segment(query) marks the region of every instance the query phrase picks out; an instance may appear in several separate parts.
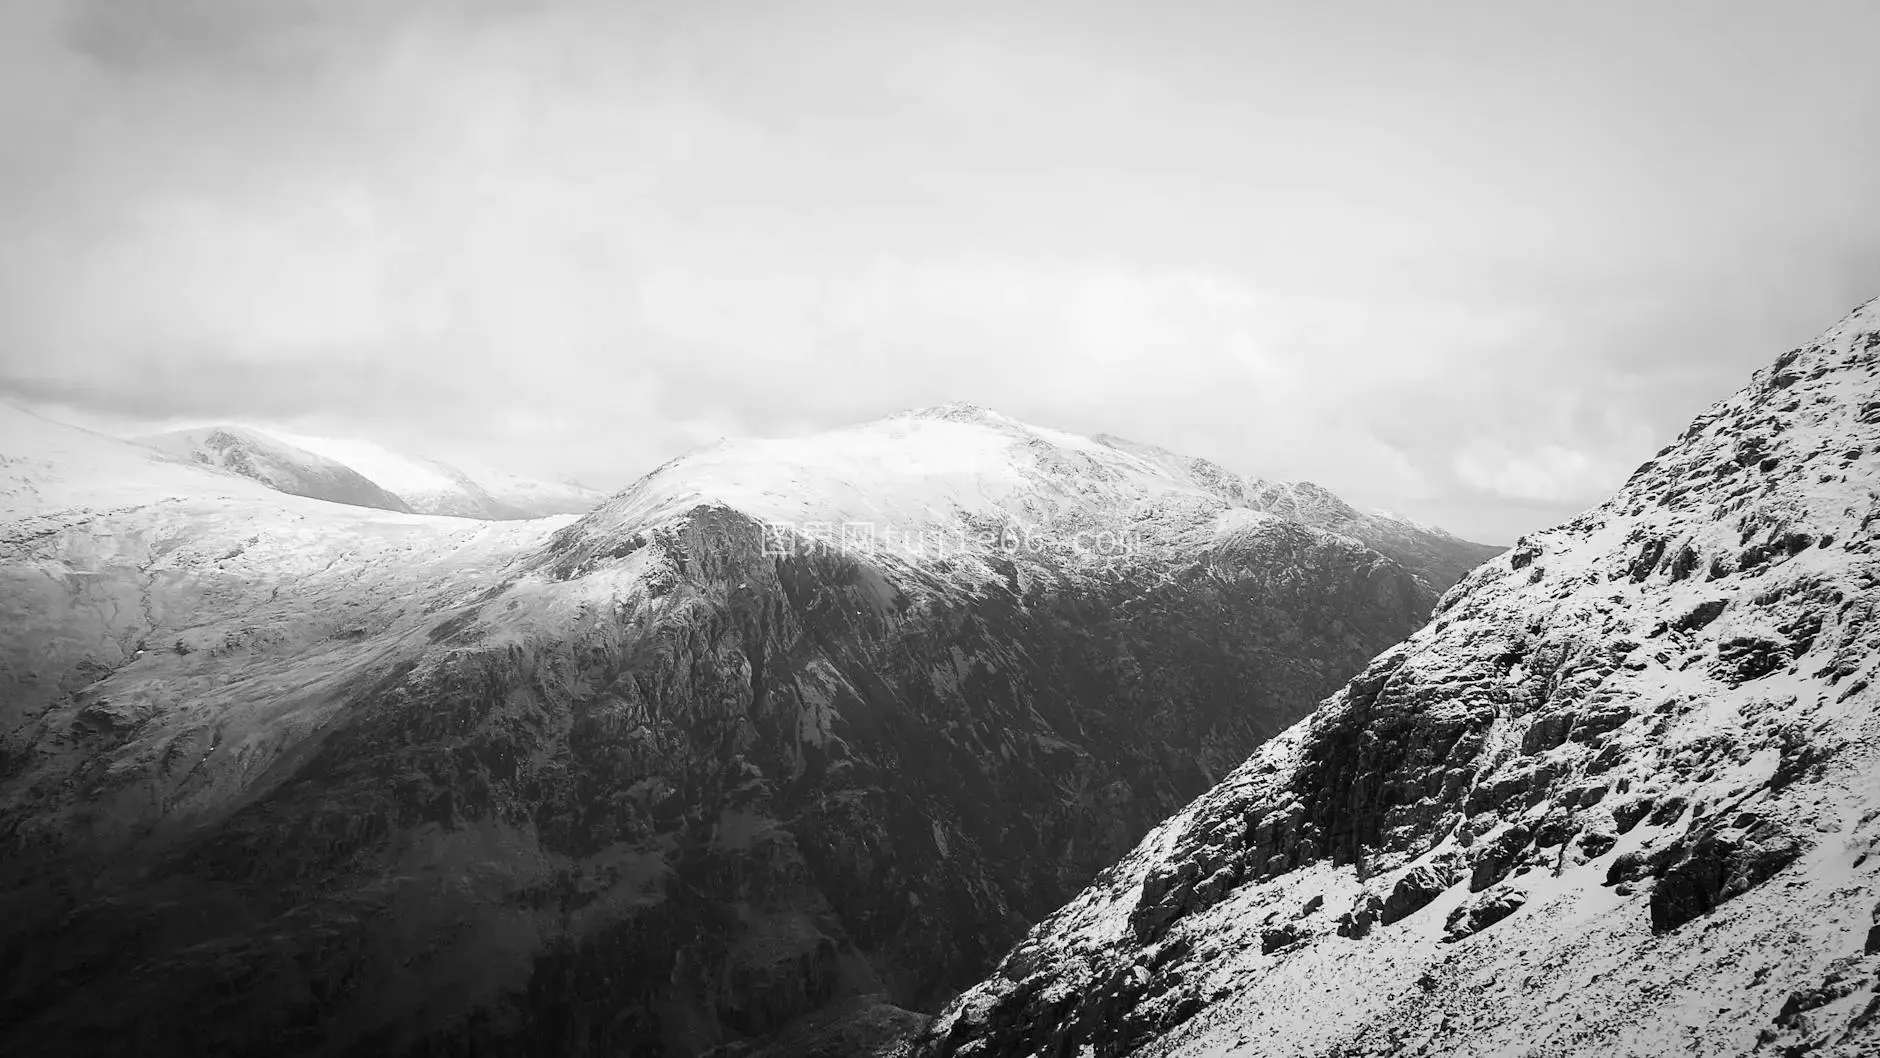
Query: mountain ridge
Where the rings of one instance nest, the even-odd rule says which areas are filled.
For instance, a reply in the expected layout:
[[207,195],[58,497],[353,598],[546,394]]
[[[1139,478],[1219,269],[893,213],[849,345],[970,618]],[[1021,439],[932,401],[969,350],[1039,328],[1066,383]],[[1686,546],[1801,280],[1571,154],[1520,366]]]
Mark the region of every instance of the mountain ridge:
[[1137,454],[1186,477],[1205,488],[1261,510],[1330,531],[1345,533],[1408,566],[1426,571],[1433,583],[1451,584],[1470,569],[1506,548],[1464,540],[1445,530],[1386,511],[1361,511],[1324,487],[1308,481],[1292,483],[1240,476],[1213,461],[1180,455],[1157,446],[1134,442],[1107,433],[1095,437],[1101,443]]
[[1611,500],[1479,567],[1440,600],[1433,619],[1164,825],[1031,934],[936,1020],[915,1049],[920,1056],[1012,1054],[1615,1054],[1871,1053],[1880,1024],[1880,879],[1874,663],[1880,659],[1880,488],[1880,298],[1765,367],[1639,468]]
[[327,501],[409,513],[411,509],[403,500],[343,463],[291,445],[261,431],[242,427],[218,426],[143,436],[132,439],[178,458],[220,468],[253,479],[278,491]]
[[[1213,463],[1107,435],[1089,437],[1026,423],[979,404],[956,402],[895,413],[877,420],[793,438],[725,440],[668,461],[609,499],[606,508],[619,511],[628,495],[640,495],[675,477],[693,488],[668,499],[722,501],[760,518],[795,524],[814,522],[871,524],[875,518],[900,519],[928,528],[953,527],[956,514],[984,515],[993,510],[1010,516],[1016,527],[1050,530],[1066,509],[1082,503],[1127,503],[1132,489],[1152,491],[1177,502],[1271,514],[1314,529],[1339,533],[1412,569],[1439,594],[1469,568],[1505,548],[1462,540],[1447,532],[1392,515],[1360,512],[1329,491],[1314,485],[1293,486],[1237,476]],[[820,506],[794,501],[775,482],[784,474],[796,493],[826,497]],[[1030,454],[1009,460],[1005,450],[1017,447]],[[865,491],[847,480],[845,475],[868,481]],[[1312,498],[1308,504],[1295,498],[1302,488]],[[899,483],[918,478],[918,488]]]
[[305,446],[263,430],[239,425],[216,425],[129,438],[172,456],[245,476],[285,493],[352,505],[402,512],[493,520],[514,520],[584,512],[605,498],[605,494],[571,481],[542,481],[483,466],[467,468],[440,461],[407,457],[373,444],[304,437]]

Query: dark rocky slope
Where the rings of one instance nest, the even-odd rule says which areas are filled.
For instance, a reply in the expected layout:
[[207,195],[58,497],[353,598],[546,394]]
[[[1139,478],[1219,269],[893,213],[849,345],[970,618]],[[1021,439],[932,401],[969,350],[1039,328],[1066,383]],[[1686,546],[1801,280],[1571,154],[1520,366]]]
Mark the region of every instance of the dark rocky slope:
[[[115,513],[110,554],[95,553],[96,522],[21,536],[13,561],[84,573],[141,605],[75,612],[60,633],[79,641],[91,622],[115,621],[113,666],[36,710],[0,759],[1,910],[0,1045],[10,1053],[687,1054],[758,1039],[874,1039],[908,1024],[894,1006],[934,1009],[1144,833],[1424,618],[1433,598],[1424,580],[1353,540],[1245,509],[1074,440],[969,409],[883,425],[882,437],[937,441],[892,466],[982,445],[982,460],[879,482],[854,473],[855,437],[782,466],[840,469],[754,483],[736,451],[676,462],[546,540],[521,528],[415,539],[372,524],[345,541],[305,542],[314,570],[269,585],[264,558],[301,540],[244,507],[152,528],[146,508]],[[849,494],[904,529],[934,510],[935,480],[958,515],[990,534],[1015,515],[1051,529],[1019,549],[981,540],[943,552],[822,546],[801,517],[842,517]],[[1095,532],[1134,542],[1116,553],[1090,554]],[[255,537],[219,560],[222,539]],[[996,488],[998,504],[961,507]]]
[[1880,305],[1871,301],[1806,347],[1785,354],[1642,466],[1611,501],[1481,567],[1445,596],[1434,619],[1166,824],[1013,949],[995,973],[950,1006],[919,1043],[920,1055],[1612,1055],[1875,1054],[1880,1039],[1880,698],[1873,686],[1880,649]]

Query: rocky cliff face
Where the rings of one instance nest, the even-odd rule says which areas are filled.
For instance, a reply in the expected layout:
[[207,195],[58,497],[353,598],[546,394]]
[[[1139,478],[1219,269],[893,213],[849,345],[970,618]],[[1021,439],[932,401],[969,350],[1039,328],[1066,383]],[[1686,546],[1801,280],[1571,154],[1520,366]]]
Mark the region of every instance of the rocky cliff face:
[[693,1053],[765,1039],[862,1040],[891,1036],[981,974],[1024,929],[1428,613],[1429,581],[1352,539],[1238,505],[1101,444],[951,407],[806,441],[725,447],[673,462],[582,519],[471,528],[373,511],[337,517],[245,497],[32,513],[11,523],[5,574],[33,592],[3,658],[18,685],[36,688],[0,757],[0,840],[5,842],[0,1045],[22,1053],[102,1053],[137,1043],[147,1053]]
[[1009,953],[996,972],[949,1007],[919,1044],[922,1055],[1870,1054],[1880,1043],[1880,700],[1873,686],[1880,645],[1880,302],[1870,302],[1806,347],[1785,354],[1642,466],[1608,503],[1483,565],[1443,597],[1433,620],[1146,839]]

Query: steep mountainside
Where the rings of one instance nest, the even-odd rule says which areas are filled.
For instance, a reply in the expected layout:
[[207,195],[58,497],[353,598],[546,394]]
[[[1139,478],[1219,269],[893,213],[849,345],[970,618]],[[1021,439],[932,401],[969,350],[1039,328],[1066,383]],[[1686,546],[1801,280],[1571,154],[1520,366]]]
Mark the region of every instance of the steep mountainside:
[[1806,347],[1784,355],[1643,466],[1609,502],[1481,567],[1444,597],[1435,619],[1172,819],[1013,949],[994,974],[947,1009],[919,1045],[923,1055],[1612,1055],[1871,1054],[1880,1051],[1880,692],[1873,687],[1880,643],[1880,302],[1870,302]]
[[1286,483],[1240,476],[1209,460],[1187,457],[1159,448],[1108,435],[1098,435],[1102,443],[1148,460],[1180,479],[1235,503],[1314,527],[1350,536],[1422,575],[1440,592],[1460,579],[1463,575],[1505,548],[1463,540],[1443,530],[1385,512],[1359,512],[1335,494],[1311,482]]
[[[271,497],[11,515],[0,571],[36,592],[0,653],[44,690],[0,758],[0,1045],[8,1053],[108,1053],[136,1040],[144,1053],[694,1053],[780,1032],[799,1040],[879,1038],[919,1020],[889,1004],[932,1010],[1147,831],[1423,619],[1434,599],[1424,580],[1352,539],[1233,504],[1129,453],[971,408],[950,406],[812,438],[721,446],[669,463],[578,521],[476,526]],[[34,661],[35,642],[69,643],[58,663]]]
[[233,426],[219,426],[170,432],[136,439],[141,443],[178,458],[218,467],[260,482],[280,492],[341,503],[397,511],[411,510],[402,500],[347,465],[294,446],[255,430]]

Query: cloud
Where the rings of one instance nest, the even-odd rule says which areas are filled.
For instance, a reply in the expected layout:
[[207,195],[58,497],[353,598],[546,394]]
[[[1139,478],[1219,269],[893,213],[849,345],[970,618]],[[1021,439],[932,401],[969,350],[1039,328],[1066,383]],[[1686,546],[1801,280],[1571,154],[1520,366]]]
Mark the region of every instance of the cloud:
[[1569,503],[1607,487],[1621,473],[1615,461],[1551,443],[1518,452],[1492,439],[1481,439],[1455,455],[1453,465],[1460,480],[1490,493],[1516,499]]
[[1880,75],[1860,51],[1872,6],[1823,4],[1804,13],[1718,4],[1701,21],[1595,3],[1534,23],[1497,4],[1456,10],[1469,28],[1386,3],[1338,16],[1202,4],[1178,19],[1137,4],[789,5],[416,0],[412,3],[20,0],[0,12],[0,392],[130,423],[241,419],[618,485],[701,440],[820,429],[922,404],[969,398],[1052,426],[1133,436],[1273,477],[1309,477],[1366,501],[1498,540],[1597,499],[1704,404],[1880,286]]

